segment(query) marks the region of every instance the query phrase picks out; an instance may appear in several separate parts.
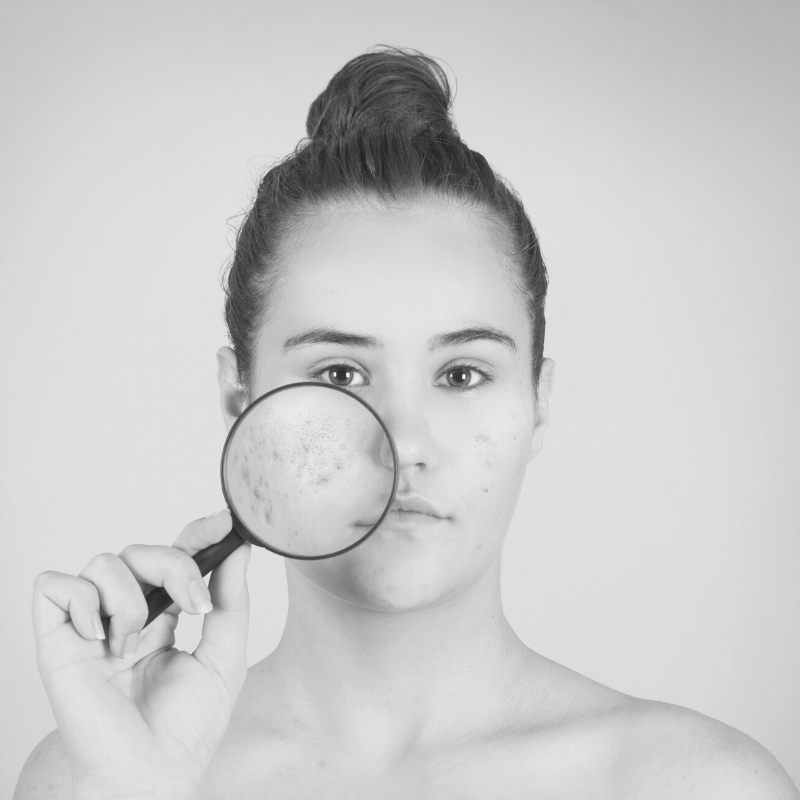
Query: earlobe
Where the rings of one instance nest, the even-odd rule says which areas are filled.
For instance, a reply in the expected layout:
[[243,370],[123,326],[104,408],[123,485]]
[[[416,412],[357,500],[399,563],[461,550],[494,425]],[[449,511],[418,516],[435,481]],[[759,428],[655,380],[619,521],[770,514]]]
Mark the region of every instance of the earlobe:
[[549,358],[543,359],[538,389],[538,401],[534,417],[534,424],[531,439],[531,445],[527,459],[529,463],[541,450],[543,446],[544,433],[549,423],[549,402],[554,388],[555,370],[555,362]]
[[223,346],[217,352],[217,380],[220,393],[220,404],[226,429],[229,430],[247,405],[246,393],[239,383],[237,360],[234,352],[229,346]]

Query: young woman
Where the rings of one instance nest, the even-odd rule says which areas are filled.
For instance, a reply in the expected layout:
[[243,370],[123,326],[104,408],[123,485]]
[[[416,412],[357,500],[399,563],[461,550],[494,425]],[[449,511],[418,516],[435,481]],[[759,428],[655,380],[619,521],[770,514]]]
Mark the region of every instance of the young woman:
[[[290,608],[277,651],[248,670],[245,664],[248,606],[245,577],[249,546],[241,547],[213,572],[207,590],[190,555],[224,537],[232,527],[228,511],[189,524],[171,547],[137,545],[92,559],[78,577],[48,571],[37,579],[33,606],[39,668],[59,727],[31,754],[18,784],[18,799],[347,798],[797,798],[797,793],[779,764],[755,742],[729,727],[686,709],[625,696],[534,653],[517,638],[504,616],[500,599],[500,554],[527,464],[543,445],[555,364],[543,356],[547,276],[535,233],[517,196],[459,136],[450,117],[450,88],[438,64],[419,53],[385,48],[353,59],[309,108],[306,142],[265,176],[240,233],[228,280],[226,310],[232,345],[217,353],[222,412],[229,427],[253,399],[280,385],[307,380],[343,385],[373,405],[394,433],[401,478],[396,503],[382,527],[362,545],[331,560],[286,562]],[[193,654],[175,651],[173,634],[180,612],[205,614],[202,642]],[[142,632],[147,611],[140,584],[165,585],[176,604]]]

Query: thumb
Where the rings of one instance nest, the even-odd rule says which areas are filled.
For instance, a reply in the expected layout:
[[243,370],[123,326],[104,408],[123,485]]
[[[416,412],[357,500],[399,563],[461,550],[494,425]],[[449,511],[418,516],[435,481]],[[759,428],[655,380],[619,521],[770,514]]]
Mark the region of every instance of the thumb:
[[249,598],[246,576],[251,550],[250,543],[244,543],[213,570],[209,583],[209,588],[214,609],[206,614],[203,623],[201,640],[193,655],[196,659],[211,667],[222,676],[234,694],[240,689],[245,677],[247,668],[247,640],[249,629]]

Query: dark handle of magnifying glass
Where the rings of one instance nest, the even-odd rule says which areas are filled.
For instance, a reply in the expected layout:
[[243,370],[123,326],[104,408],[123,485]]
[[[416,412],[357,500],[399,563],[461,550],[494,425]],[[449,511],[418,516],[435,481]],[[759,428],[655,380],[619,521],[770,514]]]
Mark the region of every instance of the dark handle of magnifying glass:
[[[238,533],[234,521],[234,528],[220,541],[197,552],[193,557],[199,568],[202,576],[206,575],[223,561],[240,546],[245,543],[245,539]],[[146,596],[147,606],[149,611],[145,627],[168,608],[174,601],[164,587],[155,587]]]

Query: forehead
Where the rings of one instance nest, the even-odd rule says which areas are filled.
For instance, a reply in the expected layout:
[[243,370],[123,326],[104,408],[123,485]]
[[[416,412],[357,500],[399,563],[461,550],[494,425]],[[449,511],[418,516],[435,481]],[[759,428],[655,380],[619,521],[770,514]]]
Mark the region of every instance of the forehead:
[[490,325],[507,331],[524,351],[529,335],[524,300],[510,278],[512,267],[496,247],[485,221],[466,210],[421,207],[400,210],[350,209],[310,217],[282,259],[279,278],[262,334],[280,347],[287,336],[316,326],[331,326],[376,336],[390,342],[399,336],[408,344],[418,337],[426,342],[432,334],[475,325]]

